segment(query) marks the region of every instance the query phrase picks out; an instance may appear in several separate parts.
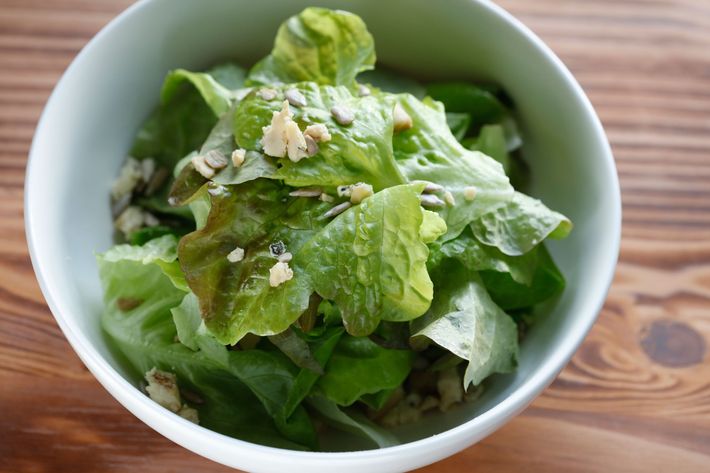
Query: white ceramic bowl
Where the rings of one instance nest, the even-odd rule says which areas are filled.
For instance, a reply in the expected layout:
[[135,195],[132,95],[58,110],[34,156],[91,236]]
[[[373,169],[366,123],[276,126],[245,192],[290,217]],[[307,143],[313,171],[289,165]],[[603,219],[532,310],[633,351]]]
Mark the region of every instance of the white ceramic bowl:
[[[533,33],[497,6],[486,1],[376,0],[339,1],[301,0],[217,0],[197,1],[144,0],[131,7],[102,30],[75,59],[53,92],[36,131],[27,171],[25,216],[32,261],[45,298],[69,342],[100,383],[131,412],[160,433],[188,449],[226,465],[257,472],[379,472],[402,471],[428,464],[457,452],[487,436],[525,408],[559,373],[587,334],[605,298],[617,258],[620,233],[620,196],[613,158],[599,120],[581,88],[560,61]],[[548,316],[532,329],[522,345],[519,368],[515,374],[496,377],[481,401],[428,419],[398,433],[407,443],[387,449],[333,453],[308,453],[270,448],[229,438],[192,424],[164,410],[137,390],[109,351],[98,327],[103,302],[93,253],[111,246],[111,220],[107,194],[137,129],[156,102],[165,72],[178,66],[197,70],[227,57],[248,65],[269,51],[278,25],[283,19],[312,4],[349,9],[363,17],[375,38],[378,58],[383,63],[422,78],[485,78],[501,84],[515,101],[525,137],[524,153],[533,171],[532,194],[571,217],[577,226],[569,239],[551,244],[551,250],[568,280],[567,290]]]

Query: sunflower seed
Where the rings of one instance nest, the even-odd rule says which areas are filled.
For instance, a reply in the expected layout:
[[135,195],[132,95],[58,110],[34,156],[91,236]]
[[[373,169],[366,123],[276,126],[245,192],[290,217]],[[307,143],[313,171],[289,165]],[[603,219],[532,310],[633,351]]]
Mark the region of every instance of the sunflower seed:
[[291,88],[285,91],[284,96],[288,101],[290,105],[297,107],[305,107],[307,104],[305,96],[301,92],[296,89]]
[[207,179],[211,179],[215,174],[215,170],[207,164],[205,160],[205,156],[201,155],[196,155],[191,158],[191,161],[196,171],[200,174]]
[[146,196],[150,196],[156,192],[163,184],[169,176],[170,172],[167,168],[163,167],[159,167],[153,174],[150,180],[147,184],[144,193]]
[[246,150],[240,148],[233,151],[231,155],[232,162],[234,167],[237,168],[241,166],[244,163],[246,154]]
[[424,194],[420,196],[421,205],[425,207],[434,208],[441,208],[445,206],[445,202],[434,195],[430,194]]
[[319,196],[319,198],[322,202],[331,203],[335,201],[335,198],[329,194],[323,193]]
[[286,252],[278,256],[278,261],[280,262],[287,263],[291,261],[293,257],[292,253],[288,252]]
[[314,138],[309,135],[304,135],[306,146],[306,151],[309,157],[316,155],[319,151],[319,146]]
[[409,129],[413,126],[413,122],[411,117],[398,102],[394,107],[393,116],[394,128],[394,132],[400,132]]
[[322,189],[318,188],[300,188],[289,193],[289,196],[296,197],[318,197],[322,194]]
[[257,93],[258,96],[264,100],[269,101],[274,100],[277,96],[278,94],[276,90],[269,88],[261,88]]
[[370,88],[363,84],[358,85],[358,93],[360,97],[368,96],[372,94]]
[[330,218],[338,215],[342,213],[351,207],[353,203],[347,201],[335,206],[328,211],[323,214],[321,218]]
[[227,166],[228,160],[226,156],[221,152],[217,150],[211,150],[205,154],[205,163],[212,168],[216,170],[222,169]]
[[453,195],[450,191],[445,191],[443,197],[444,197],[444,201],[450,206],[455,206],[455,199]]
[[415,183],[421,183],[425,184],[425,186],[423,190],[424,193],[428,193],[428,194],[442,191],[444,189],[443,186],[428,181],[418,180],[420,181],[415,181]]
[[337,105],[331,108],[331,114],[337,123],[344,126],[350,125],[354,120],[354,115],[353,111],[346,107],[341,105]]

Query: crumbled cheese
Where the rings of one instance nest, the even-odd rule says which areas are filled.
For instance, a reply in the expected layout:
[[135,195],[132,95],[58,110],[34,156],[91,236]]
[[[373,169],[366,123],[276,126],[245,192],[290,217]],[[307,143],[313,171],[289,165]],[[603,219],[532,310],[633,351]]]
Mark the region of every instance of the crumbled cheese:
[[321,193],[319,197],[319,200],[323,202],[330,203],[334,202],[335,200],[335,198],[334,197],[330,195],[325,193]]
[[467,186],[469,187],[465,187],[463,193],[464,193],[464,197],[466,201],[470,201],[474,200],[477,194],[477,190],[476,187],[472,186]]
[[283,262],[279,261],[274,266],[270,268],[269,275],[269,282],[271,287],[276,287],[280,285],[293,278],[293,270],[289,266],[287,262]]
[[112,185],[111,194],[114,200],[117,200],[126,195],[132,193],[136,186],[144,178],[143,169],[140,163],[132,157],[129,157],[122,167],[119,175]]
[[278,261],[280,262],[287,263],[291,261],[293,257],[292,253],[288,252],[285,252],[278,256]]
[[148,384],[146,391],[151,399],[166,408],[174,412],[178,412],[182,407],[179,390],[178,389],[176,376],[172,373],[161,371],[154,367],[144,375]]
[[320,124],[314,124],[307,126],[304,131],[304,135],[312,137],[316,142],[326,142],[331,141],[332,137],[326,125],[318,123]]
[[293,121],[289,121],[286,125],[286,137],[288,158],[293,162],[297,162],[304,158],[308,157],[306,140],[299,128],[297,123]]
[[114,226],[127,237],[127,236],[143,227],[144,222],[144,213],[140,207],[134,206],[128,206],[119,216],[114,222]]
[[289,108],[289,102],[284,100],[281,111],[277,112],[273,112],[271,124],[263,128],[263,133],[262,144],[265,154],[275,157],[282,158],[287,156],[292,162],[297,162],[306,157],[308,157],[307,152],[307,147],[305,139],[299,128],[297,123],[292,120],[292,114]]
[[394,127],[394,131],[397,132],[404,131],[411,128],[413,126],[413,122],[411,117],[398,102],[394,108],[393,115]]
[[215,174],[215,170],[207,164],[205,160],[205,156],[201,155],[196,155],[191,158],[191,161],[196,171],[200,174],[207,179],[211,179]]
[[341,105],[337,105],[331,108],[331,114],[337,123],[344,126],[350,125],[354,120],[354,115],[353,111],[346,107]]
[[358,183],[351,186],[350,201],[354,204],[359,204],[361,201],[374,194],[373,188],[371,185],[364,183]]
[[455,206],[455,199],[453,195],[450,191],[445,191],[444,194],[444,201],[450,206]]
[[308,135],[304,135],[306,146],[306,152],[309,157],[311,157],[315,155],[319,152],[319,146],[317,142],[310,136]]
[[442,412],[446,411],[455,404],[462,402],[464,393],[462,381],[455,366],[441,371],[437,380],[437,390],[440,396],[440,403],[439,407]]
[[261,88],[257,93],[258,96],[264,100],[269,101],[273,100],[277,97],[278,93],[276,90],[269,88]]
[[181,409],[177,413],[178,415],[191,422],[199,425],[199,415],[197,410],[186,405],[183,405]]
[[156,169],[156,164],[153,158],[146,158],[141,161],[142,177],[143,182],[148,183],[151,179]]
[[149,227],[151,227],[158,226],[160,223],[159,219],[152,214],[148,212],[144,212],[143,219],[144,224]]
[[227,256],[228,261],[232,263],[236,263],[242,261],[244,258],[245,253],[244,249],[240,247],[236,247],[235,249],[230,252]]
[[246,150],[241,148],[233,151],[231,155],[231,159],[234,167],[237,168],[241,166],[244,163],[246,154]]

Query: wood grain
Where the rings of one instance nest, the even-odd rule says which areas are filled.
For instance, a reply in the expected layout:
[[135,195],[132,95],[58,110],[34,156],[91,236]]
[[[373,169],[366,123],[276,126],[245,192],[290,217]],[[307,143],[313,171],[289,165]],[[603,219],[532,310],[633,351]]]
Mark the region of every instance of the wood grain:
[[[710,216],[710,3],[704,0],[500,0],[501,4],[535,30],[563,59],[587,91],[603,121],[616,156],[623,191],[624,219],[621,261],[607,302],[590,336],[560,377],[525,413],[476,446],[422,471],[430,473],[456,471],[537,472],[645,472],[654,471],[697,472],[710,470]],[[0,472],[141,472],[229,471],[168,442],[129,414],[101,388],[77,358],[54,323],[37,286],[27,255],[22,216],[23,181],[26,158],[37,119],[54,83],[81,47],[108,21],[132,2],[125,0],[0,0],[0,347]]]

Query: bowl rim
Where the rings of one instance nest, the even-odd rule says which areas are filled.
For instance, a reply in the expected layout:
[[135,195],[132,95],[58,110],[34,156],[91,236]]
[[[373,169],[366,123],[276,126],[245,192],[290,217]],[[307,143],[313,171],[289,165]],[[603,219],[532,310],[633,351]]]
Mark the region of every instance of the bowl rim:
[[[612,151],[600,121],[590,101],[570,71],[543,41],[518,19],[493,2],[469,0],[497,16],[524,36],[545,58],[573,91],[583,111],[590,119],[593,135],[603,151],[600,167],[608,180],[610,198],[613,211],[608,217],[613,234],[604,259],[603,291],[598,294],[595,304],[590,304],[576,316],[585,321],[558,346],[552,355],[531,374],[516,390],[490,409],[463,423],[433,436],[395,446],[371,450],[340,452],[306,452],[265,446],[234,438],[198,426],[158,406],[119,374],[99,353],[88,339],[74,323],[63,315],[61,294],[57,294],[38,257],[37,248],[42,237],[35,232],[30,215],[39,211],[34,209],[33,177],[42,171],[38,164],[41,158],[37,153],[38,143],[46,132],[48,116],[68,79],[102,39],[129,18],[158,0],[139,0],[112,19],[83,47],[56,84],[44,108],[36,128],[29,154],[25,177],[24,215],[26,235],[32,266],[44,297],[61,330],[78,356],[103,387],[127,409],[142,421],[161,434],[189,450],[226,465],[245,468],[247,464],[234,462],[219,454],[227,449],[249,451],[253,458],[248,463],[252,465],[261,465],[275,462],[284,465],[296,460],[314,465],[326,461],[332,466],[338,463],[374,464],[373,460],[419,452],[424,447],[431,452],[437,452],[436,447],[451,443],[469,445],[496,430],[528,406],[557,376],[574,354],[592,327],[605,301],[614,276],[621,240],[621,200],[619,183]],[[443,452],[436,460],[443,458],[453,452]]]

